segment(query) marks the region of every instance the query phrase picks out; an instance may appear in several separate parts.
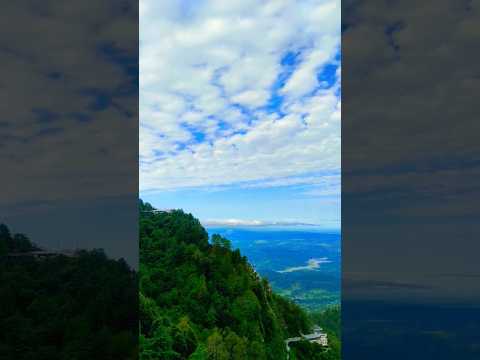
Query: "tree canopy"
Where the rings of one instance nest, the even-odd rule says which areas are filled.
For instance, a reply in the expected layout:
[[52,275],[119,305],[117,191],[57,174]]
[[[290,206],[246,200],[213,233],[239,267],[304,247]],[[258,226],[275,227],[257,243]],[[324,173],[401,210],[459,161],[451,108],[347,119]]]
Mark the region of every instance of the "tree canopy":
[[0,224],[0,256],[9,253],[17,253],[39,250],[39,247],[30,241],[30,240],[26,235],[18,233],[12,235],[8,226],[4,224]]
[[[60,255],[38,260],[33,257],[0,257],[0,297],[2,306],[0,308],[0,359],[77,360],[91,359],[132,360],[138,358],[138,290],[136,273],[128,267],[125,261],[108,259],[102,250],[79,251],[75,257],[69,257]],[[7,247],[9,252],[30,251],[34,247],[25,236],[11,235],[6,225],[0,225],[0,243]]]
[[210,242],[208,234],[198,220],[180,210],[165,212],[155,211],[151,205],[140,201],[140,358],[144,360],[169,359],[221,360],[266,359],[277,360],[286,358],[285,338],[310,331],[311,325],[305,312],[291,301],[281,297],[273,292],[268,281],[260,277],[239,250],[233,250],[229,241],[219,235],[213,235]]

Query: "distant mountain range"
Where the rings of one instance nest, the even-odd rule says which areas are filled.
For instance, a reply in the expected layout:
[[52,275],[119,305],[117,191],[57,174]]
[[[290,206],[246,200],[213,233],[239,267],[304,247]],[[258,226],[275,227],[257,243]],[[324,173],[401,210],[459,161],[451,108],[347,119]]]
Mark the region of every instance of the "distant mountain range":
[[223,219],[219,220],[208,220],[202,221],[203,225],[208,227],[221,226],[320,226],[319,224],[291,221],[267,221],[255,220],[233,219]]

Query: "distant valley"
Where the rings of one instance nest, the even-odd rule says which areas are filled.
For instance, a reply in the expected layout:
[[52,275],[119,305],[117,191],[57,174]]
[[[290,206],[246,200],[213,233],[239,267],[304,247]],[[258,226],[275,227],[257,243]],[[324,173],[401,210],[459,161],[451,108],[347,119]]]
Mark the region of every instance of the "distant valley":
[[314,227],[305,226],[285,227],[267,226],[265,227],[207,227],[208,235],[219,234],[229,239],[232,243],[232,248],[238,248],[249,260],[260,275],[268,279],[276,292],[289,298],[308,310],[320,310],[330,305],[340,304],[340,275],[341,261],[340,232],[327,232]]

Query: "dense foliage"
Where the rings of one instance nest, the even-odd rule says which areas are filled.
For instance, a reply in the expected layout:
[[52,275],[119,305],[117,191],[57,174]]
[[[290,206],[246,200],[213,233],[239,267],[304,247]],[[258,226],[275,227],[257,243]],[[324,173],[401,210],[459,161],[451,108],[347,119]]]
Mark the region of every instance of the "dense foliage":
[[297,343],[292,345],[292,353],[290,359],[292,360],[299,359],[322,360],[339,360],[341,356],[340,329],[341,329],[340,318],[340,306],[332,306],[322,311],[309,313],[309,316],[312,322],[322,327],[323,331],[327,333],[329,346],[327,350],[321,348],[317,345],[306,342]]
[[4,224],[0,224],[0,256],[9,253],[30,252],[28,251],[40,250],[35,244],[33,244],[27,236],[23,234],[16,234],[12,235],[8,227]]
[[285,338],[310,331],[310,325],[306,314],[294,303],[273,293],[267,280],[261,279],[238,250],[232,250],[228,240],[215,234],[209,243],[208,234],[196,218],[179,210],[168,212],[156,212],[150,205],[140,201],[140,357],[144,360],[197,359],[227,360],[262,359],[282,360],[286,358]]
[[[124,261],[109,260],[101,250],[81,251],[74,257],[58,256],[42,259],[27,256],[23,257],[0,256],[0,359],[37,360],[134,359],[138,358],[138,289],[135,274]],[[9,231],[4,225],[0,230],[3,235]],[[17,249],[10,248],[10,251],[28,250],[27,248]]]
[[313,321],[324,329],[328,333],[337,338],[340,338],[340,332],[341,326],[340,319],[341,321],[340,310],[340,306],[331,306],[322,311],[314,312],[310,313],[310,317]]

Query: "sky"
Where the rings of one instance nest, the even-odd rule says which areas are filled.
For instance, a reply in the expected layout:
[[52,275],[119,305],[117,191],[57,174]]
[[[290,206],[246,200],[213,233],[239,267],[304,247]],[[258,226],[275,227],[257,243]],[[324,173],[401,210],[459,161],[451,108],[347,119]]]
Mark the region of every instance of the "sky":
[[477,62],[470,60],[477,58],[480,49],[472,45],[479,40],[480,3],[471,1],[431,0],[424,2],[405,1],[390,1],[350,2],[342,13],[342,57],[343,95],[342,154],[342,248],[343,298],[387,299],[395,301],[451,303],[478,303],[480,296],[480,273],[478,269],[479,197],[480,153],[478,145],[478,131],[471,131],[477,126],[478,92],[480,85]]
[[13,232],[25,233],[37,244],[51,249],[64,248],[103,248],[110,256],[126,258],[132,265],[138,261],[138,66],[138,14],[136,1],[123,2],[120,7],[118,1],[62,3],[43,0],[41,3],[21,2],[6,4],[0,15],[0,21],[10,23],[8,33],[0,39],[0,54],[2,58],[2,100],[0,104],[0,161],[1,165],[0,188],[0,222],[8,225]]
[[241,224],[306,223],[332,228],[340,228],[340,115],[341,111],[340,88],[340,0],[293,1],[283,0],[180,1],[162,2],[140,0],[140,196],[158,208],[180,208],[192,213],[205,223],[227,221]]

